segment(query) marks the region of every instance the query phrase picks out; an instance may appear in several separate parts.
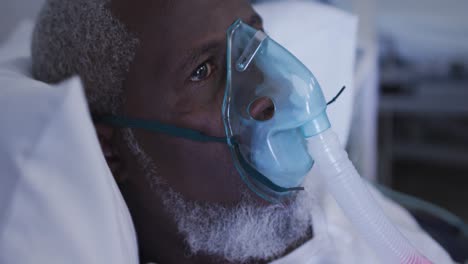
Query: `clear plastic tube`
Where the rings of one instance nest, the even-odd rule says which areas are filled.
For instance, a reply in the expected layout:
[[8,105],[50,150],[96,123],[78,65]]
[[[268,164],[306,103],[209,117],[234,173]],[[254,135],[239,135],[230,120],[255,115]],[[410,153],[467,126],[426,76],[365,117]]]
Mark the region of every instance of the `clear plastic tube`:
[[433,263],[419,253],[390,221],[386,216],[373,198],[341,145],[336,134],[330,128],[322,133],[312,137],[308,138],[309,151],[316,162],[315,164],[323,177],[328,189],[346,215],[359,232],[363,235],[368,244],[374,249],[382,261],[382,263],[421,264],[429,264]]

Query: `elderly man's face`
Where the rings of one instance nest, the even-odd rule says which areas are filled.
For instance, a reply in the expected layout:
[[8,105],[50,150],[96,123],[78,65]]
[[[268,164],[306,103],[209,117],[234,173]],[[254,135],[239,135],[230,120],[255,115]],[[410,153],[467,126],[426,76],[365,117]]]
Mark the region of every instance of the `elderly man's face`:
[[[143,1],[140,5],[132,3],[126,7],[128,0],[114,5],[117,14],[140,39],[140,46],[125,85],[125,112],[127,116],[159,121],[201,131],[209,135],[224,136],[224,130],[221,114],[221,107],[225,90],[226,58],[226,30],[236,19],[240,18],[256,27],[261,28],[261,20],[246,0],[198,0],[196,1],[168,1],[164,5],[157,1]],[[158,174],[175,190],[191,200],[230,203],[238,203],[243,186],[235,169],[227,145],[218,143],[199,143],[166,135],[137,131],[137,138],[144,150],[154,161],[157,166]]]
[[[135,137],[145,157],[137,157],[120,141],[120,169],[114,171],[115,177],[127,179],[120,186],[131,212],[137,230],[142,257],[150,260],[159,259],[180,263],[180,259],[171,258],[184,252],[183,240],[188,241],[192,250],[201,250],[207,254],[230,255],[230,259],[244,260],[253,257],[266,258],[283,251],[303,235],[310,222],[307,214],[297,209],[294,213],[286,209],[267,205],[250,193],[235,169],[228,146],[221,143],[202,143],[158,133],[152,133],[141,130],[134,130]],[[165,1],[143,0],[139,1],[113,0],[111,10],[141,42],[124,84],[124,115],[135,118],[158,121],[200,131],[208,135],[223,137],[225,132],[221,112],[226,80],[226,30],[235,20],[240,19],[258,29],[262,28],[261,18],[256,14],[247,0],[227,0]],[[184,204],[174,202],[168,204],[163,193],[175,193],[184,200]],[[148,175],[159,180],[158,188],[152,188]],[[207,205],[210,209],[200,210],[199,204]],[[243,231],[243,236],[235,236],[236,230]],[[255,245],[246,248],[245,240]],[[256,251],[261,244],[265,245],[263,251]],[[189,206],[186,201],[197,203]],[[213,262],[220,263],[219,259]]]

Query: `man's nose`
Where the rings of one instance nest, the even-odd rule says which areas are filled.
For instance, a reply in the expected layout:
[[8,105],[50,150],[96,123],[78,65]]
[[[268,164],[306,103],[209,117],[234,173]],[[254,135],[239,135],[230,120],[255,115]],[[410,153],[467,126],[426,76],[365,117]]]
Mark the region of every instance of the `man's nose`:
[[258,121],[265,121],[269,120],[274,117],[275,110],[275,106],[271,98],[267,97],[260,97],[255,100],[249,105],[248,112],[252,118],[253,118]]

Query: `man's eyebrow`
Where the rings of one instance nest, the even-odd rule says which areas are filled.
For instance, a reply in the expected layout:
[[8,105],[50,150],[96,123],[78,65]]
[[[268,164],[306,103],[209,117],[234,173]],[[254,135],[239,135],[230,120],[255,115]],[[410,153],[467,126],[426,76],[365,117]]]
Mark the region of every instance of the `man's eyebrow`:
[[184,72],[190,70],[194,70],[189,68],[191,67],[195,67],[197,63],[201,63],[200,60],[203,56],[203,55],[217,52],[221,50],[221,48],[225,46],[225,41],[223,40],[214,40],[207,42],[200,46],[193,49],[191,49],[182,57],[181,62],[181,67]]
[[[200,59],[203,55],[220,51],[226,45],[224,40],[212,40],[196,48],[190,50],[182,57],[181,62],[181,70],[184,72],[195,69],[190,69],[190,67],[194,67],[199,66],[193,64],[201,63]],[[245,22],[252,26],[258,26],[262,27],[263,21],[261,17],[256,13],[255,13],[250,16],[250,18]]]

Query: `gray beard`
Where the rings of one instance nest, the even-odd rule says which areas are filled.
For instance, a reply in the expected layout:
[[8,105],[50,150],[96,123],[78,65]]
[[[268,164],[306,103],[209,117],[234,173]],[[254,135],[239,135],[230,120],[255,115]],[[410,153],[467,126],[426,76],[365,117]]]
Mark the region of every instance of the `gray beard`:
[[229,208],[216,204],[198,203],[186,200],[178,193],[172,191],[165,194],[163,200],[167,209],[173,214],[179,230],[184,236],[192,254],[202,253],[220,256],[231,262],[245,262],[256,259],[268,260],[283,255],[290,246],[307,235],[312,223],[310,210],[298,199],[288,206],[279,204],[270,205],[263,207],[255,206],[246,201],[233,208]]
[[222,257],[230,262],[247,262],[253,260],[269,260],[283,255],[290,246],[308,234],[312,224],[312,211],[313,197],[307,190],[312,189],[305,186],[306,190],[299,193],[294,201],[288,205],[276,204],[261,206],[255,205],[250,194],[246,193],[240,204],[229,208],[219,204],[194,202],[185,199],[181,194],[174,191],[168,186],[162,187],[161,177],[156,174],[157,170],[154,163],[138,144],[131,130],[125,130],[124,137],[130,149],[144,168],[148,178],[156,192],[160,195],[167,211],[172,214],[179,231],[184,237],[189,249],[189,254],[195,255],[200,253]]

